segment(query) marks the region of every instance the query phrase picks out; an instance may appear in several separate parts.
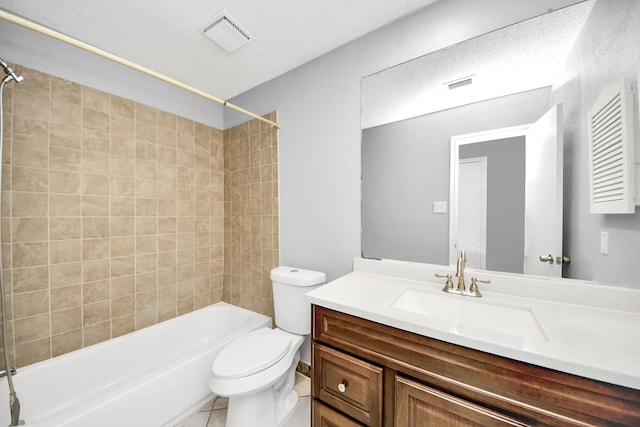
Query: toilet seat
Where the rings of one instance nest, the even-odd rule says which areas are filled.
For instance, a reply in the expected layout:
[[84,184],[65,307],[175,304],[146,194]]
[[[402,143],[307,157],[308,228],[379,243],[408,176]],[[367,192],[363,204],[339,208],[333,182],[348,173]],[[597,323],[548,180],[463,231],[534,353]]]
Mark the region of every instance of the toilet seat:
[[225,347],[217,356],[212,367],[213,374],[219,378],[228,379],[245,377],[264,370],[272,366],[282,359],[291,347],[292,337],[277,329],[263,328],[251,332],[240,337]]

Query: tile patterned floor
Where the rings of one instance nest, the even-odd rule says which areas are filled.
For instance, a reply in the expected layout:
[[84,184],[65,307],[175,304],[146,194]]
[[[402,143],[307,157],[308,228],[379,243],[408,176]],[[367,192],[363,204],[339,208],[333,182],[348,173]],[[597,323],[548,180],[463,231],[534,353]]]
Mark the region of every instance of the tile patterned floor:
[[[227,399],[222,397],[208,403],[195,413],[191,415],[174,427],[224,427],[226,417]],[[298,402],[293,412],[285,421],[281,427],[310,427],[310,379],[300,374],[296,374],[296,382],[295,389],[299,397]]]

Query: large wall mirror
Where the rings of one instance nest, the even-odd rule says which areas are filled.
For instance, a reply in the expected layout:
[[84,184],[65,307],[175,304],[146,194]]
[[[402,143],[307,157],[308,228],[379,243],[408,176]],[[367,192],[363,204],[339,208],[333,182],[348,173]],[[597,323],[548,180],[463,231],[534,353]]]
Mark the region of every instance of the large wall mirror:
[[[637,81],[640,64],[639,29],[640,5],[635,1],[593,0],[576,4],[431,53],[364,78],[362,82],[362,247],[363,257],[405,260],[450,266],[459,250],[472,245],[459,236],[464,227],[480,232],[474,239],[484,240],[484,254],[470,253],[470,265],[490,270],[581,279],[637,287],[640,270],[636,257],[640,250],[640,214],[614,215],[592,215],[588,206],[588,168],[586,115],[602,88],[620,79]],[[528,154],[535,143],[527,134],[529,127],[547,115],[549,110],[554,110],[558,147],[553,156]],[[542,190],[532,190],[527,183],[533,175],[555,175],[556,183],[545,183]],[[547,240],[551,249],[536,248],[528,236],[539,236],[553,228]],[[457,220],[461,216],[472,222],[465,226]],[[539,217],[526,219],[534,209]],[[537,173],[534,163],[547,169]],[[539,260],[551,254],[553,262]],[[604,235],[608,247],[599,245]]]

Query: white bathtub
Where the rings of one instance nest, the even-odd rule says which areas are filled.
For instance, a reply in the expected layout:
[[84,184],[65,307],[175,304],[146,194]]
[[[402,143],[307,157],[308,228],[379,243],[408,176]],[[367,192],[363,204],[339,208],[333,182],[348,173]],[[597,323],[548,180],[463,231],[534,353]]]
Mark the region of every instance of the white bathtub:
[[[19,369],[13,380],[22,407],[20,418],[29,426],[81,426],[86,427],[171,426],[213,398],[208,386],[209,375],[214,357],[226,343],[241,335],[258,328],[271,325],[271,318],[224,303],[218,303],[142,330]],[[7,380],[3,377],[0,381],[0,427],[10,423]]]

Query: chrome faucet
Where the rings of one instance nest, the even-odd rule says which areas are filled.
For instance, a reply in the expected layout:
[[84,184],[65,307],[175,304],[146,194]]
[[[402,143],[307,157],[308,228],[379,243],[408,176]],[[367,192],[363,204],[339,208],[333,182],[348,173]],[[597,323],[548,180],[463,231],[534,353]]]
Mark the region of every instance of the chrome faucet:
[[466,288],[464,275],[467,261],[466,252],[462,250],[456,264],[456,271],[455,275],[458,279],[458,284],[454,287],[451,274],[442,275],[436,273],[435,277],[447,279],[445,285],[442,290],[448,293],[458,294],[467,296],[478,297],[482,297],[478,287],[478,283],[490,283],[490,280],[480,280],[474,277],[471,280],[471,284],[468,290]]

